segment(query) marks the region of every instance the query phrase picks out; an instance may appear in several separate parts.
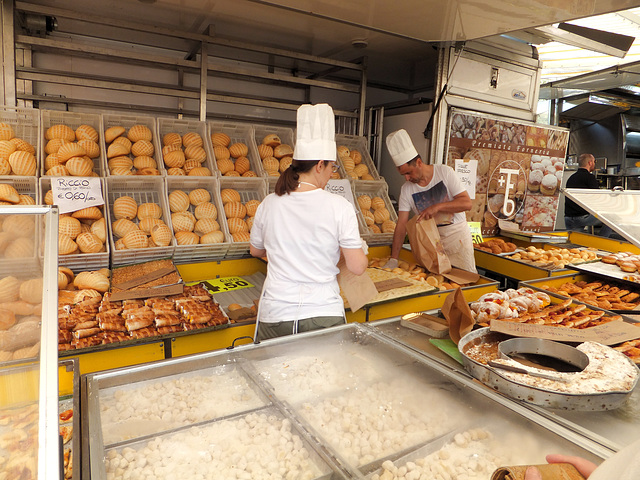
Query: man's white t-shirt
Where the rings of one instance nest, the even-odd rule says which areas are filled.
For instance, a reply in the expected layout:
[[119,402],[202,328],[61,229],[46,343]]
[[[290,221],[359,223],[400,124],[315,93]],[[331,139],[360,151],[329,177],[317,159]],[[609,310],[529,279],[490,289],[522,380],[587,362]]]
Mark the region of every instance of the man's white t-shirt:
[[289,321],[319,316],[344,316],[343,300],[340,295],[336,276],[339,271],[337,266],[340,256],[340,248],[362,248],[354,206],[344,198],[320,189],[305,192],[294,192],[280,196],[271,193],[261,203],[256,213],[251,233],[251,243],[256,249],[266,249],[268,261],[268,272],[263,295],[260,301],[260,321],[269,322]]
[[[412,194],[422,192],[430,189],[442,181],[447,191],[447,195],[446,200],[450,202],[453,198],[466,190],[453,169],[446,165],[439,165],[433,165],[433,177],[429,183],[423,187],[417,184],[408,181],[403,184],[400,195],[398,207],[399,211],[413,211],[415,215],[419,213],[417,209]],[[466,216],[464,212],[458,212],[453,215],[453,223],[466,222]]]

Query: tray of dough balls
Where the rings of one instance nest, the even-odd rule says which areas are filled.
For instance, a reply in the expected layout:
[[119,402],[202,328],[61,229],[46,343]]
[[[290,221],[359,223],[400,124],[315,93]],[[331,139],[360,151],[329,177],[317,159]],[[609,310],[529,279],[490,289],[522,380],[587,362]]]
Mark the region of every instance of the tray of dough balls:
[[[275,188],[275,180],[288,168],[292,161],[295,139],[293,130],[291,128],[268,125],[253,125],[254,138],[259,158],[263,166],[264,175],[270,177],[271,182]],[[336,171],[336,176],[331,178],[340,178]]]
[[[60,215],[58,222],[58,264],[73,269],[93,269],[108,268],[110,263],[110,254],[111,248],[108,238],[109,224],[104,205],[83,208]],[[51,205],[55,203],[51,187],[51,178],[41,177],[39,181],[39,188],[41,197],[45,205]],[[100,179],[103,199],[107,199],[105,179]]]
[[40,111],[35,109],[13,108],[1,106],[0,111],[0,177],[9,176],[13,177],[17,176],[36,177],[39,169],[41,156],[40,149],[40,134],[39,130],[40,118]]
[[355,199],[359,207],[367,228],[367,230],[361,233],[369,245],[391,244],[397,220],[397,214],[391,203],[388,193],[388,184],[383,180],[375,182],[352,182],[355,195]]
[[148,175],[167,175],[161,156],[161,145],[157,134],[156,118],[149,116],[102,114],[104,133],[101,139],[102,154],[106,162],[106,175],[111,176]]
[[366,138],[361,136],[347,135],[338,134],[336,138],[338,161],[346,175],[345,177],[353,180],[372,181],[379,181],[381,179],[368,151]]
[[541,269],[553,271],[599,261],[599,257],[594,249],[584,247],[580,248],[567,248],[555,247],[541,248],[533,246],[528,246],[522,251],[514,251],[513,253],[507,254],[507,258],[534,266]]
[[243,178],[219,177],[220,196],[223,208],[223,213],[220,217],[224,231],[229,233],[230,242],[226,257],[237,257],[249,254],[250,233],[254,217],[258,207],[267,194],[267,182],[265,178]]
[[217,170],[210,147],[210,143],[204,141],[208,137],[206,123],[194,120],[161,118],[157,118],[158,137],[162,144],[161,156],[167,176],[177,175],[182,176],[217,176]]
[[42,126],[41,131],[43,138],[41,144],[42,150],[41,157],[43,158],[41,170],[41,176],[105,176],[102,153],[100,146],[100,134],[103,130],[102,125],[102,119],[100,115],[74,112],[42,110],[41,115]]
[[222,202],[220,198],[218,179],[214,177],[188,177],[168,176],[167,181],[168,202],[171,213],[171,222],[177,244],[173,255],[174,261],[189,263],[223,258],[227,253],[230,242],[230,235],[224,231],[221,225],[219,216],[223,214]]
[[640,275],[638,274],[640,265],[640,254],[635,254],[628,252],[618,252],[604,255],[596,262],[587,264],[577,265],[575,269],[587,273],[591,273],[625,282],[640,283]]
[[135,263],[142,261],[153,260],[168,258],[173,255],[176,243],[171,228],[170,212],[167,200],[165,178],[156,176],[143,177],[108,177],[107,182],[107,203],[109,208],[111,257],[113,266]]
[[[330,447],[336,457],[353,470],[371,470],[371,464],[395,454],[420,447],[425,443],[453,431],[469,421],[469,415],[460,415],[455,412],[469,411],[450,389],[437,387],[439,379],[419,366],[418,362],[407,361],[395,348],[374,336],[358,335],[355,341],[316,342],[312,345],[304,344],[288,345],[286,355],[275,353],[267,358],[253,359],[251,366],[273,391],[273,395],[287,404],[314,437]],[[430,405],[429,409],[422,408],[426,404]]]
[[261,160],[254,140],[254,134],[251,125],[226,122],[217,122],[209,121],[207,125],[213,153],[219,175],[231,177],[257,177],[265,175]]

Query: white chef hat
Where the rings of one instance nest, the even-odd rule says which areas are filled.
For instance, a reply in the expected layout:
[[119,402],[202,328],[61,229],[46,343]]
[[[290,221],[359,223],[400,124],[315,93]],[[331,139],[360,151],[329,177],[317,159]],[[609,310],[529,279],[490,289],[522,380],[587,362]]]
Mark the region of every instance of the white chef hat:
[[294,160],[315,160],[336,161],[335,120],[332,107],[327,104],[320,104],[314,105],[306,104],[300,106],[297,111],[297,127],[296,142],[293,157]]
[[398,168],[418,156],[418,153],[414,146],[408,133],[403,128],[389,134],[386,138],[386,142],[387,148],[396,166]]

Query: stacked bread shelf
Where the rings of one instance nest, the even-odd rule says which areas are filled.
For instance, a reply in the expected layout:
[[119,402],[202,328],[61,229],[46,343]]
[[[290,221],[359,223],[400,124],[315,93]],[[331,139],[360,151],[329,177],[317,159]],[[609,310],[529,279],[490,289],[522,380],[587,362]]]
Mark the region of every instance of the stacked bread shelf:
[[[161,176],[166,176],[166,169],[162,157],[162,140],[159,136],[155,117],[143,115],[130,115],[108,114],[102,114],[104,132],[101,132],[100,144],[103,158],[105,163],[104,168],[105,176],[112,176],[109,166],[108,151],[108,146],[105,139],[104,131],[112,127],[120,126],[125,128],[125,132],[121,135],[126,137],[131,127],[138,125],[143,125],[150,129],[152,133],[152,142],[154,149],[152,157],[156,162],[156,167]],[[130,158],[134,160],[134,155],[130,153]]]
[[219,175],[211,147],[211,142],[208,134],[206,122],[194,120],[159,117],[157,119],[158,145],[161,150],[158,157],[169,177],[168,168],[164,162],[164,156],[162,150],[164,146],[164,136],[169,133],[176,133],[183,137],[188,133],[196,133],[202,138],[203,146],[206,154],[206,158],[200,166],[208,168],[212,176]]
[[[154,247],[116,250],[115,243],[117,239],[113,232],[112,225],[116,219],[113,210],[113,206],[116,199],[123,196],[128,196],[133,198],[139,206],[145,203],[154,203],[160,205],[162,212],[161,220],[172,230],[172,226],[166,191],[166,178],[155,176],[131,176],[107,178],[107,202],[109,207],[110,233],[110,242],[112,265],[117,266],[144,262],[172,257],[175,249],[176,243],[173,234],[169,245],[165,247]],[[133,223],[138,223],[136,216]]]
[[[224,216],[224,212],[220,196],[219,181],[216,177],[194,177],[168,176],[166,180],[167,184],[167,196],[176,190],[181,190],[188,194],[195,189],[205,189],[211,196],[210,202],[217,208],[217,221],[224,236],[225,241],[222,243],[190,245],[180,245],[176,243],[173,259],[177,263],[189,263],[218,260],[226,256],[231,241],[231,237],[225,225]],[[190,204],[188,211],[193,214],[195,210],[194,204]]]
[[[231,189],[235,190],[239,193],[241,203],[244,204],[250,200],[255,200],[262,202],[266,196],[268,185],[265,177],[251,178],[220,177],[219,182],[220,193],[226,189]],[[243,242],[234,241],[223,206],[219,216],[219,221],[225,232],[229,237],[230,242],[226,257],[229,258],[241,257],[249,254],[249,241]],[[224,200],[221,195],[221,201],[224,202]]]
[[[69,127],[75,131],[80,125],[87,125],[95,129],[99,136],[98,145],[99,145],[104,134],[104,130],[102,124],[102,116],[99,114],[92,114],[77,112],[41,110],[41,130],[40,134],[41,138],[40,146],[41,150],[41,169],[40,167],[41,176],[45,176],[46,171],[45,166],[45,160],[47,155],[45,149],[48,142],[45,137],[46,132],[51,126],[60,124]],[[94,168],[93,167],[94,176],[105,177],[105,172],[106,162],[101,150],[99,157],[93,158]]]
[[[31,153],[36,157],[36,172],[33,178],[37,178],[41,162],[41,146],[40,123],[40,111],[36,109],[16,108],[0,106],[0,122],[9,125],[13,131],[13,138],[22,140],[30,145],[35,150]],[[0,178],[15,178],[19,175],[10,174],[8,175],[0,175]],[[28,148],[28,146],[23,146],[18,149]],[[23,178],[30,178],[27,175]],[[3,140],[7,139],[4,135]]]
[[[373,162],[368,149],[366,137],[350,135],[338,134],[336,137],[336,145],[339,152],[341,146],[347,147],[350,151],[357,150],[361,156],[361,163],[367,167],[368,173],[374,179],[366,179],[347,177],[357,181],[379,181],[381,178]],[[343,160],[338,154],[338,162],[340,165],[342,170],[346,172]]]
[[207,140],[211,145],[211,150],[214,154],[211,160],[216,164],[217,174],[220,176],[232,176],[230,175],[223,175],[217,167],[217,162],[215,156],[215,148],[212,143],[212,134],[217,133],[224,133],[230,137],[230,142],[227,148],[237,143],[245,144],[248,148],[248,154],[245,156],[249,159],[250,165],[250,170],[254,172],[256,176],[261,177],[266,175],[259,155],[254,137],[253,127],[249,124],[245,124],[229,122],[210,121],[207,123],[208,131]]
[[[396,224],[398,219],[397,214],[391,203],[388,193],[388,185],[384,180],[376,181],[362,181],[352,180],[352,185],[354,192],[354,197],[358,206],[360,206],[359,197],[366,195],[372,199],[377,196],[382,199],[389,214],[389,219]],[[371,245],[392,244],[394,231],[376,233],[368,226],[361,207],[360,208],[360,213],[365,230],[361,232],[364,239]],[[382,223],[373,222],[382,230]],[[374,210],[372,206],[370,213],[374,214]]]
[[[58,259],[59,265],[68,267],[74,271],[82,271],[97,270],[103,268],[109,268],[110,264],[110,253],[111,249],[108,238],[105,244],[105,251],[96,253],[81,253],[65,255],[59,254]],[[52,182],[55,177],[42,177],[39,179],[38,196],[38,200],[39,204],[46,204],[45,200],[45,196],[48,191],[52,189]],[[107,238],[110,232],[110,224],[108,212],[109,208],[107,200],[105,179],[99,179],[103,198],[105,202],[104,206],[100,207],[105,220]],[[84,208],[80,204],[78,209]],[[78,179],[84,177],[74,177]]]

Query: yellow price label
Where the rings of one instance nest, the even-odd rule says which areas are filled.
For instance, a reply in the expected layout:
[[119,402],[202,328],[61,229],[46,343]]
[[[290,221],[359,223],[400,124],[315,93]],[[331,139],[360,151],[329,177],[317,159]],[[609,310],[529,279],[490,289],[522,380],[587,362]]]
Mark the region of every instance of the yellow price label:
[[474,244],[478,244],[483,242],[483,239],[481,231],[481,223],[479,222],[468,222],[469,227],[471,232],[472,240]]
[[254,285],[244,279],[240,277],[221,277],[223,278],[210,279],[203,282],[207,288],[212,294],[219,293],[246,288],[254,287]]

